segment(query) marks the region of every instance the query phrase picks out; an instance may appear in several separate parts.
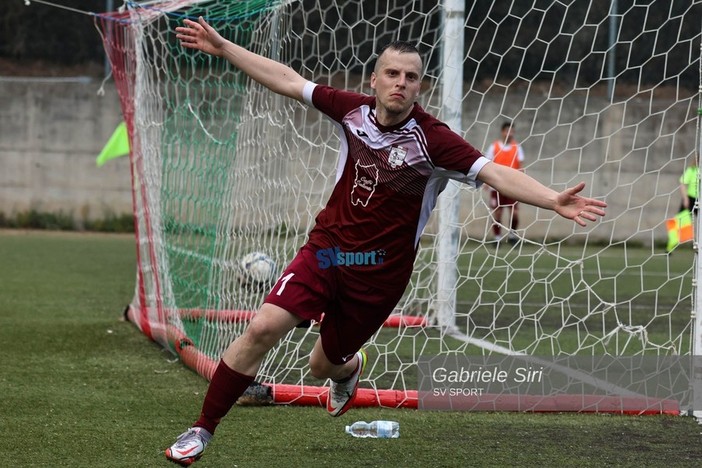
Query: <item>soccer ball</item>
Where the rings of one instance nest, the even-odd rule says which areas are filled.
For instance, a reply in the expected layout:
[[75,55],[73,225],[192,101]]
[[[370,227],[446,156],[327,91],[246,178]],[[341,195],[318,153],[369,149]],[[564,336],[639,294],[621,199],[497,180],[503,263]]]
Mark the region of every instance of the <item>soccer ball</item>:
[[261,252],[253,252],[243,256],[239,263],[239,278],[241,283],[246,286],[261,290],[271,286],[275,278],[276,270],[275,262],[267,255]]

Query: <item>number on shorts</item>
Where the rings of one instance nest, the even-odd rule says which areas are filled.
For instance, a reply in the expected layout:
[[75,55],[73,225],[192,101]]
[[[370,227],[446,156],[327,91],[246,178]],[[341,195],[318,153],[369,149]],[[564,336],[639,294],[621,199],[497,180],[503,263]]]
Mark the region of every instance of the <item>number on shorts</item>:
[[281,279],[281,284],[276,294],[277,296],[281,296],[285,288],[288,281],[293,277],[295,273],[289,273]]

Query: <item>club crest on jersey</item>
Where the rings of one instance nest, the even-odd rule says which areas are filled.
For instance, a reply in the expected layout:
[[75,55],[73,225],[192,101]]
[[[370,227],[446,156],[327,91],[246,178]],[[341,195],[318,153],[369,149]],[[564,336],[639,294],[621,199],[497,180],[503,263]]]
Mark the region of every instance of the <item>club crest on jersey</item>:
[[392,168],[396,168],[402,165],[407,155],[407,150],[400,146],[396,147],[392,146],[388,158],[388,162]]

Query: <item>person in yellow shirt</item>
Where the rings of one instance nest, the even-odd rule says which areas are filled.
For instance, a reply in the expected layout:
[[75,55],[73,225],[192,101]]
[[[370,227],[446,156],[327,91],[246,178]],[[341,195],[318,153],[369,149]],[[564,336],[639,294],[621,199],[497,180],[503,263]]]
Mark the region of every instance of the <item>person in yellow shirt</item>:
[[681,204],[679,211],[689,210],[691,212],[696,215],[698,210],[697,204],[698,192],[698,186],[699,168],[695,160],[693,159],[690,165],[685,170],[679,180],[680,184]]
[[679,180],[679,187],[681,198],[681,203],[677,214],[673,217],[666,220],[666,226],[668,233],[668,241],[666,247],[666,251],[669,255],[679,244],[693,240],[694,236],[693,227],[694,224],[693,215],[696,216],[698,212],[697,200],[698,196],[699,174],[699,169],[696,160],[692,159],[689,166],[687,166]]
[[[521,146],[516,140],[514,136],[515,127],[511,121],[505,121],[501,127],[501,138],[493,142],[487,150],[484,156],[493,161],[493,162],[519,170],[522,170],[522,166],[524,159],[524,154]],[[490,207],[493,211],[493,223],[492,228],[495,241],[499,242],[503,239],[501,222],[504,212],[510,213],[505,226],[509,226],[509,231],[507,235],[507,241],[511,244],[517,243],[518,239],[516,232],[519,222],[518,210],[519,206],[517,201],[500,193],[493,188],[488,188],[490,195]]]

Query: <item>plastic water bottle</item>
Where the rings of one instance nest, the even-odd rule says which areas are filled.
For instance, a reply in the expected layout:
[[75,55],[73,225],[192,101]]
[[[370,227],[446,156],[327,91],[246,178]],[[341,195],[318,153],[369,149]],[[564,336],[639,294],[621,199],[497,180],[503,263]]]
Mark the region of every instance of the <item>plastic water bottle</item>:
[[364,421],[359,421],[354,423],[350,426],[346,426],[345,431],[354,437],[363,438],[399,438],[399,423],[395,421],[378,420],[368,423]]

